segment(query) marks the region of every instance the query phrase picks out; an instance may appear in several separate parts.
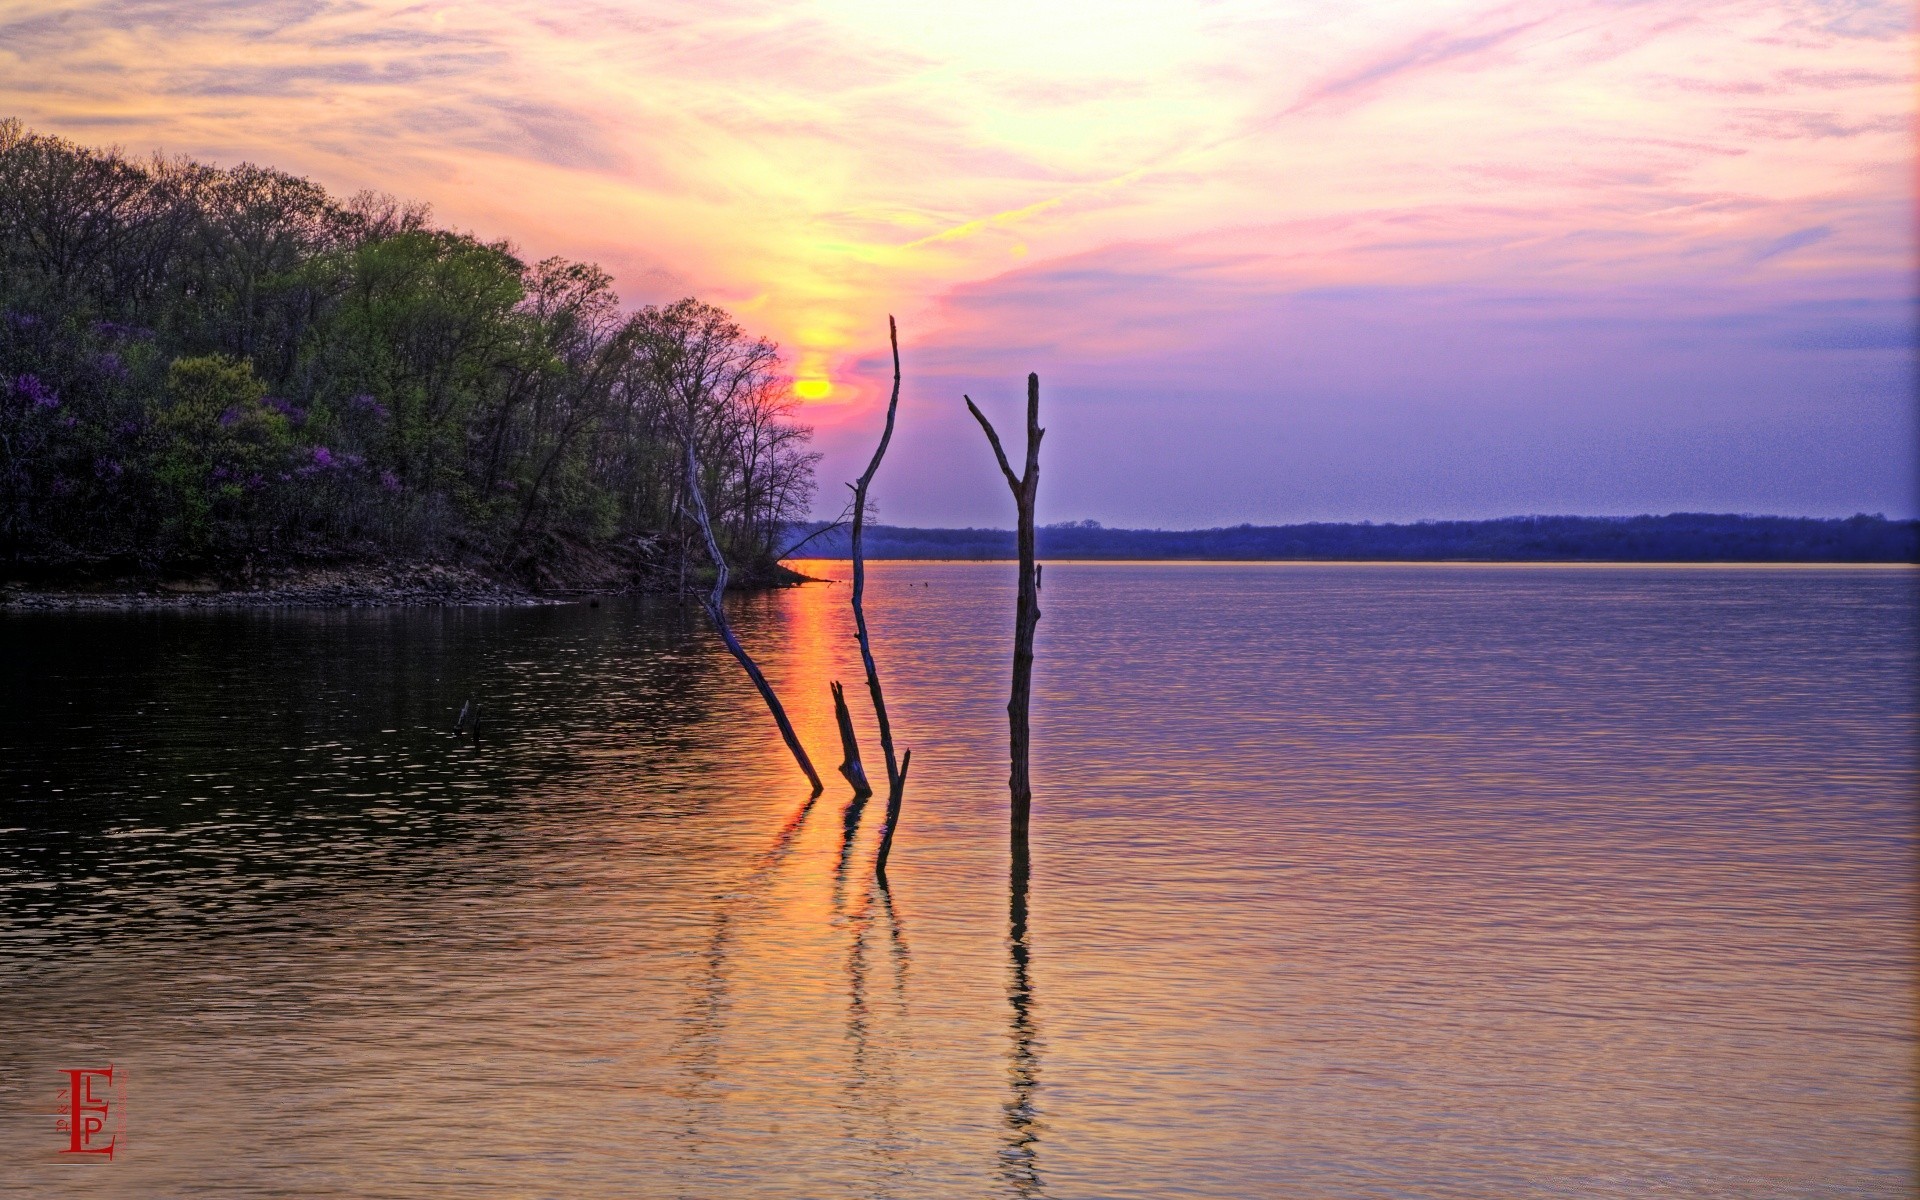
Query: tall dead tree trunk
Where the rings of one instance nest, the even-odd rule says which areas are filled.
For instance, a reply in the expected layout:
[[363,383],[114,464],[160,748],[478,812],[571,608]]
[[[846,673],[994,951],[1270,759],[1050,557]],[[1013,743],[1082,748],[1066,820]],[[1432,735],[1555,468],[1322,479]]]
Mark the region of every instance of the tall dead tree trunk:
[[901,372],[896,322],[889,316],[889,336],[894,368],[893,385],[882,436],[866,471],[853,486],[852,522],[850,536],[853,577],[851,600],[862,659],[873,706],[888,777],[889,793],[886,818],[876,859],[876,873],[884,880],[886,865],[901,812],[911,753],[897,761],[888,713],[872,650],[863,605],[865,582],[863,536],[869,488],[887,450],[894,427],[901,384]]
[[1038,424],[1039,386],[1037,374],[1029,374],[1026,423],[1027,441],[1024,475],[1015,476],[995,428],[969,397],[962,397],[985,433],[1017,504],[1019,571],[1012,680],[1009,704],[1011,823],[1012,846],[1017,859],[1024,863],[1027,849],[1031,793],[1029,778],[1029,721],[1034,632],[1041,614],[1038,604],[1039,579],[1035,561],[1035,504],[1039,474],[1039,447],[1045,431]]
[[735,636],[725,615],[723,601],[728,575],[728,568],[715,538],[698,478],[698,465],[691,436],[684,439],[687,486],[694,512],[716,572],[711,594],[703,598],[703,605],[717,633],[755,685],[774,718],[785,743],[811,784],[815,795],[823,791],[824,787],[777,696],[754,661]]

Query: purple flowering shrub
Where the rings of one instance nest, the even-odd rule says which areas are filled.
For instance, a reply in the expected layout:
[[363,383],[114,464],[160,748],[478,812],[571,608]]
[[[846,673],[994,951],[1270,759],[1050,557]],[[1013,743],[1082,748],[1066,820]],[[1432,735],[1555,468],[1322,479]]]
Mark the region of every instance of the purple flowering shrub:
[[361,455],[343,451],[337,452],[324,445],[315,445],[310,448],[304,462],[292,471],[293,476],[307,477],[326,472],[351,472],[363,466],[366,460]]
[[26,405],[34,409],[48,409],[57,408],[60,403],[58,394],[35,374],[24,373],[15,377],[11,382],[11,389]]

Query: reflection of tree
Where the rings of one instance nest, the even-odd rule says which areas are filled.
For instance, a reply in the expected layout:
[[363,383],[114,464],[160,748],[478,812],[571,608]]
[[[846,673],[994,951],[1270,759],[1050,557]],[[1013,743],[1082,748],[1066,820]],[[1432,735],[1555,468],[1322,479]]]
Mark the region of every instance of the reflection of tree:
[[1009,1066],[1011,1097],[1004,1106],[1007,1144],[1002,1151],[1002,1175],[1016,1197],[1038,1197],[1044,1194],[1037,1159],[1037,1145],[1042,1127],[1034,1098],[1039,1085],[1039,1044],[1034,1013],[1036,1005],[1030,970],[1030,947],[1028,935],[1028,903],[1029,863],[1024,840],[1015,843],[1010,880],[1008,997],[1011,1010],[1009,1025],[1012,1043]]
[[[889,892],[870,881],[847,919],[852,933],[847,960],[848,1003],[847,1032],[851,1061],[844,1106],[850,1142],[871,1144],[876,1153],[876,1165],[884,1182],[907,1177],[903,1153],[908,1147],[899,1118],[898,1046],[885,1037],[873,1038],[873,1010],[869,995],[869,939],[877,909],[884,918],[882,925],[889,944],[894,976],[893,989],[899,1018],[905,1018],[905,971],[907,959],[904,936]],[[866,1123],[870,1117],[877,1129],[870,1131]]]
[[851,859],[851,853],[858,834],[861,818],[869,797],[855,794],[847,805],[843,813],[843,832],[834,877],[833,903],[836,910],[841,906],[847,870]]
[[886,918],[889,946],[894,965],[894,985],[896,997],[904,1017],[906,1007],[906,995],[905,988],[910,958],[904,927],[895,910],[891,891],[882,877],[877,882],[876,894]]
[[[586,607],[486,610],[416,609],[209,611],[148,616],[10,616],[0,631],[0,659],[33,687],[0,688],[0,792],[14,801],[0,846],[18,882],[0,882],[0,914],[35,913],[49,948],[137,927],[147,936],[192,936],[227,925],[238,905],[266,913],[282,928],[330,927],[340,904],[372,903],[392,912],[442,898],[450,880],[493,893],[523,885],[542,868],[543,849],[588,823],[650,803],[652,760],[725,768],[735,755],[715,728],[727,710],[714,683],[723,661],[700,649],[671,605],[636,599]],[[480,700],[489,724],[479,746],[448,734],[463,698]],[[101,886],[15,889],[21,882],[97,878]],[[115,836],[132,824],[150,832],[152,854]],[[690,825],[661,836],[701,838],[706,828]]]
[[815,798],[810,797],[780,830],[773,845],[755,862],[754,867],[748,878],[748,882],[755,882],[785,857],[815,803]]
[[677,1133],[691,1158],[697,1155],[705,1143],[703,1111],[707,1093],[719,1076],[719,1045],[729,1001],[727,970],[736,913],[788,855],[816,802],[810,796],[783,826],[767,850],[755,859],[735,890],[721,898],[703,960],[702,976],[691,997],[685,1021],[687,1031],[677,1050],[689,1082],[683,1093],[688,1109],[684,1125]]

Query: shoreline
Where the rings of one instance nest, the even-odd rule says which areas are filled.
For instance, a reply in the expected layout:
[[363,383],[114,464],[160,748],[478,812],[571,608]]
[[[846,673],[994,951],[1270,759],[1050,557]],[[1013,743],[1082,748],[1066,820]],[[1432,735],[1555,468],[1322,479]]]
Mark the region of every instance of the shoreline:
[[207,609],[430,607],[435,606],[527,606],[565,602],[564,598],[538,595],[529,589],[495,579],[471,569],[437,564],[345,564],[329,566],[283,569],[249,585],[232,586],[210,575],[178,576],[144,581],[112,580],[89,585],[70,582],[36,585],[16,582],[0,586],[0,612],[127,611]]
[[[347,609],[453,607],[537,607],[589,602],[616,596],[674,596],[676,588],[660,586],[662,579],[637,575],[621,580],[601,580],[575,587],[542,591],[468,567],[439,563],[356,563],[280,568],[249,585],[231,586],[210,574],[143,580],[116,579],[90,585],[70,583],[35,585],[17,581],[0,583],[0,613],[180,611],[184,610]],[[775,577],[764,581],[749,575],[738,591],[759,591],[821,581],[783,566]]]

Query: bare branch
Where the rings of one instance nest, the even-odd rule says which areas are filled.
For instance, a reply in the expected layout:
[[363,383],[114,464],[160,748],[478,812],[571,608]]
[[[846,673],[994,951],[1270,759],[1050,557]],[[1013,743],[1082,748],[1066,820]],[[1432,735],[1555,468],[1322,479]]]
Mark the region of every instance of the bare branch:
[[886,865],[894,835],[900,820],[912,750],[896,762],[892,733],[881,684],[872,652],[863,606],[865,575],[863,539],[868,490],[889,445],[895,422],[902,377],[896,322],[889,316],[889,336],[894,368],[894,380],[882,436],[867,470],[853,487],[853,522],[850,536],[853,572],[852,605],[860,648],[886,764],[889,788],[886,818],[875,866],[877,878],[884,889]]
[[1028,377],[1028,400],[1026,417],[1027,433],[1027,454],[1023,482],[1030,486],[1037,483],[1037,467],[1040,442],[1044,432],[1038,425],[1039,399],[1039,382],[1037,373],[1030,373]]
[[691,436],[685,436],[686,486],[694,507],[695,515],[716,571],[715,582],[706,604],[710,614],[721,613],[717,619],[724,623],[724,616],[720,604],[729,576],[728,567],[715,539],[703,493],[698,481],[698,465]]
[[843,747],[843,760],[838,769],[853,789],[856,796],[867,797],[872,796],[872,788],[865,773],[843,688],[837,680],[830,685],[835,707],[835,716]]
[[963,396],[969,410],[981,425],[989,441],[1008,484],[1017,497],[1021,493],[1022,480],[1014,474],[996,431],[988,419],[971,400],[969,396]]
[[851,506],[830,523],[802,538],[774,556],[776,563],[789,557],[798,549],[814,539],[847,525],[851,518]]
[[863,606],[865,575],[863,541],[868,488],[879,467],[892,435],[900,390],[901,374],[896,322],[889,316],[889,330],[894,368],[894,381],[882,437],[867,470],[854,486],[852,529],[850,534],[853,577],[851,601],[863,663],[876,718],[890,789],[890,813],[896,804],[901,781],[889,719],[871,647]]
[[867,488],[878,469],[889,444],[894,428],[895,416],[902,378],[897,337],[897,329],[894,318],[889,316],[889,329],[893,363],[893,386],[882,437],[866,471],[861,477],[856,488],[856,496],[863,499]]
[[886,885],[886,867],[901,808],[901,803],[910,767],[912,750],[908,749],[901,760],[898,779],[890,787],[889,801],[886,822],[883,829],[875,864],[876,875],[882,887]]
[[698,465],[689,429],[682,435],[685,449],[686,484],[694,505],[694,511],[716,571],[715,582],[703,605],[719,636],[753,682],[774,718],[785,743],[818,795],[825,789],[777,696],[757,665],[732,632],[724,610],[723,599],[729,571],[714,535],[698,477]]

